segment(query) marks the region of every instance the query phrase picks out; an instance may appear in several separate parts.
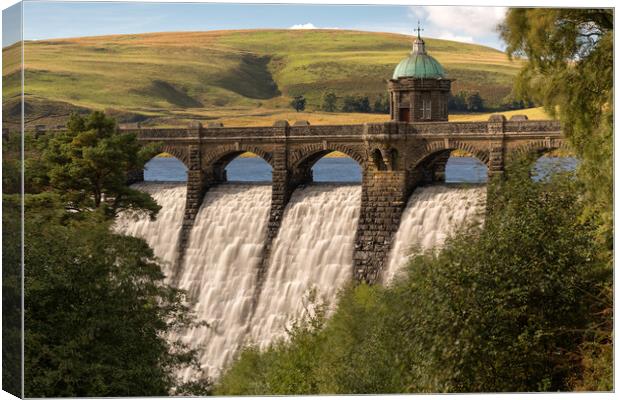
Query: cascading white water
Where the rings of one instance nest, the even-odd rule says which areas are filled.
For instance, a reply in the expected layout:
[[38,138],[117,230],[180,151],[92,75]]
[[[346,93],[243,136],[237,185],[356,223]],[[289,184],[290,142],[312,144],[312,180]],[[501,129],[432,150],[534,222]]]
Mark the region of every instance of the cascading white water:
[[169,280],[172,271],[172,267],[177,258],[177,244],[183,220],[186,192],[186,183],[167,183],[143,182],[132,185],[132,188],[149,193],[162,208],[154,222],[145,217],[138,219],[125,215],[119,216],[115,223],[115,230],[120,233],[145,239],[158,258],[164,262],[163,271]]
[[406,263],[410,256],[414,247],[424,250],[435,248],[442,245],[448,236],[465,223],[483,219],[485,210],[486,186],[463,187],[444,185],[429,186],[417,188],[410,198],[401,219],[400,225],[394,239],[387,266],[384,270],[383,281],[388,284]]
[[[223,184],[210,189],[206,194],[193,226],[178,283],[179,288],[186,290],[196,303],[194,309],[199,319],[209,322],[210,327],[197,327],[186,332],[180,337],[184,342],[199,349],[199,358],[203,369],[211,376],[218,376],[223,366],[230,361],[241,344],[251,315],[251,306],[256,284],[257,270],[262,254],[271,201],[271,185]],[[190,369],[181,373],[184,379],[189,378]]]
[[[162,207],[156,221],[136,220],[123,216],[117,220],[116,229],[120,232],[144,238],[165,263],[164,270],[167,276],[178,273],[176,282],[180,288],[185,289],[196,303],[193,308],[199,318],[209,323],[211,327],[197,327],[169,339],[180,339],[198,349],[201,365],[210,376],[217,377],[242,345],[253,342],[263,348],[277,338],[285,335],[285,328],[304,311],[304,298],[310,289],[316,288],[320,297],[333,305],[337,293],[351,278],[354,240],[360,211],[361,186],[357,185],[315,184],[296,190],[286,208],[278,235],[273,244],[270,262],[254,314],[251,310],[257,284],[257,270],[263,250],[271,200],[271,185],[225,184],[210,189],[206,194],[190,235],[183,264],[178,272],[169,267],[176,261],[178,240],[183,218],[186,189],[184,183],[140,183],[133,187],[150,193]],[[406,262],[412,245],[425,249],[440,246],[448,235],[464,222],[483,216],[486,193],[485,187],[458,187],[445,185],[417,188],[409,200],[396,236],[383,279],[388,283]],[[189,379],[190,369],[181,372],[182,378]]]
[[352,278],[352,258],[354,241],[360,209],[361,186],[357,185],[316,184],[297,189],[293,194],[286,208],[278,235],[273,244],[269,268],[267,272],[254,316],[251,322],[249,340],[263,348],[275,339],[284,335],[287,324],[300,317],[304,309],[303,298],[311,288],[315,288],[320,298],[329,302],[333,302],[339,289]]

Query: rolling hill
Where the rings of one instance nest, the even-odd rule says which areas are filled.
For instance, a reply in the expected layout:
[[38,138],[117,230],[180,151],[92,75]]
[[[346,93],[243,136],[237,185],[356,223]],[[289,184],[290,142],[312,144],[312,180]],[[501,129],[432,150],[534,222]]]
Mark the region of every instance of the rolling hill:
[[[286,110],[292,96],[302,94],[307,98],[309,111],[317,108],[323,91],[333,90],[341,97],[349,94],[370,96],[371,100],[386,93],[386,82],[398,62],[407,55],[411,47],[411,37],[403,35],[342,30],[246,30],[238,31],[182,32],[103,36],[25,42],[25,81],[26,107],[32,121],[62,119],[73,107],[108,110],[122,121],[148,120],[151,124],[167,125],[181,119],[221,120],[243,114],[268,115]],[[428,52],[442,63],[449,77],[453,79],[453,93],[463,90],[479,91],[488,104],[497,105],[510,93],[513,79],[521,65],[517,62],[509,62],[504,53],[488,47],[443,40],[426,39]],[[4,62],[3,69],[5,110],[9,110],[19,93],[19,63]],[[3,48],[5,60],[15,58],[20,50],[17,46]]]

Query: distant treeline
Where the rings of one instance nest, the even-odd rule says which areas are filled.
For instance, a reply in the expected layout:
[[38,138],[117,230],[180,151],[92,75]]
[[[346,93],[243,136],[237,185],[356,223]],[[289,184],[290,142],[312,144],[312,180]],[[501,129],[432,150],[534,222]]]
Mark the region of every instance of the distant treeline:
[[[373,97],[366,95],[350,95],[340,96],[333,91],[328,91],[323,94],[320,104],[319,110],[327,112],[366,113],[389,114],[389,97],[385,94]],[[455,112],[479,112],[512,110],[528,108],[535,106],[533,102],[526,102],[522,100],[516,100],[511,97],[507,97],[498,107],[489,107],[486,101],[478,91],[474,92],[460,91],[456,94],[450,96],[448,103],[448,110]],[[297,96],[291,105],[299,111],[305,109],[305,98],[302,96]],[[303,101],[303,107],[299,106]]]
[[321,101],[320,110],[328,112],[339,112],[372,113],[389,114],[389,100],[387,95],[376,96],[372,102],[368,95],[356,95],[358,96],[348,95],[344,96],[340,102],[340,97],[333,91],[330,91],[323,94]]

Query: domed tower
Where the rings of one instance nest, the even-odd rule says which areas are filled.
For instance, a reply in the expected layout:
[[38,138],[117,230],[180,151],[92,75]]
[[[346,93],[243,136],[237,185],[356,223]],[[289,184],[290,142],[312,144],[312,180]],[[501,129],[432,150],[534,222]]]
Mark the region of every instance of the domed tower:
[[388,84],[388,88],[390,99],[390,112],[392,120],[406,122],[421,122],[448,121],[448,102],[450,94],[451,80],[446,78],[443,68],[440,63],[426,52],[424,41],[420,38],[420,29],[418,25],[418,34],[413,43],[413,49],[409,56],[401,61],[395,69],[393,75]]

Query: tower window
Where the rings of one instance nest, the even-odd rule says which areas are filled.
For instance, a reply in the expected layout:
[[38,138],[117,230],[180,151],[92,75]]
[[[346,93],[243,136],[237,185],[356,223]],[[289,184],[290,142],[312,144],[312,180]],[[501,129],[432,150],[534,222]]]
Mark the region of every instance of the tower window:
[[431,119],[431,100],[428,98],[424,98],[422,101],[422,119]]

